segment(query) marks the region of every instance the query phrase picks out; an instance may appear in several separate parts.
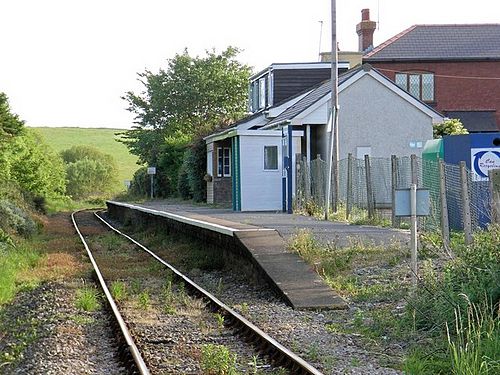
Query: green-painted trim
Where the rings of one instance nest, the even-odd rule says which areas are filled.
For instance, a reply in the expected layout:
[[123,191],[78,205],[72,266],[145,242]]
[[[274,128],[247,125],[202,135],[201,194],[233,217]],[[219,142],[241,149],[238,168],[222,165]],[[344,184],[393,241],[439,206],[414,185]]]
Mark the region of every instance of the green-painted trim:
[[240,141],[238,136],[231,138],[232,143],[231,164],[232,169],[231,173],[232,177],[232,207],[234,211],[241,211],[241,190],[240,167]]

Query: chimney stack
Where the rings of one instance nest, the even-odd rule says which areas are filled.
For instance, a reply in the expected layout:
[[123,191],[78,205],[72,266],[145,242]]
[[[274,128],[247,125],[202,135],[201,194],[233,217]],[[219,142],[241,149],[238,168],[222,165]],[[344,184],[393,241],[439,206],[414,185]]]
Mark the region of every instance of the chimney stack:
[[356,31],[358,35],[359,41],[359,52],[367,52],[373,48],[373,35],[376,28],[376,22],[370,20],[369,9],[361,9],[362,18],[360,23],[356,25]]

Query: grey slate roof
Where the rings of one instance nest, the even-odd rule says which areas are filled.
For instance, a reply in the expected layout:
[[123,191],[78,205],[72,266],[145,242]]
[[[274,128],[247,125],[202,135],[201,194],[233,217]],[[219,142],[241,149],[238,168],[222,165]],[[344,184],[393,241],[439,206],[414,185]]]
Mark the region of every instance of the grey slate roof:
[[460,119],[465,128],[471,133],[480,132],[496,132],[500,130],[497,126],[495,118],[495,111],[446,111],[445,115],[450,118],[456,118]]
[[[303,98],[280,114],[275,118],[268,123],[268,125],[273,124],[278,124],[291,119],[300,113],[319,100],[323,97],[331,92],[331,80],[327,80],[322,83],[314,88]],[[352,69],[338,76],[338,86],[362,69],[363,68],[359,67],[358,68]]]
[[394,60],[467,60],[500,59],[500,24],[451,24],[447,25],[414,25],[380,45],[365,55],[363,60],[367,62]]

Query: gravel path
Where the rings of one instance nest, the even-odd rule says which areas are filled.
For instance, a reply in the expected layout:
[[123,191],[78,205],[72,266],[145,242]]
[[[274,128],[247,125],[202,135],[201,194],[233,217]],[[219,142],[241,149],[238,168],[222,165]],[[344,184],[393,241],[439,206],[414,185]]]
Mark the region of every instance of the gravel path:
[[236,310],[278,341],[298,354],[326,374],[398,374],[402,372],[380,365],[381,361],[394,354],[392,350],[385,353],[388,348],[374,348],[367,344],[360,335],[353,334],[337,333],[328,330],[328,326],[333,323],[347,324],[356,310],[344,311],[325,311],[319,312],[294,310],[280,301],[266,288],[249,285],[235,275],[227,272],[211,272],[200,275],[195,270],[194,280],[202,286],[213,293],[224,302]]
[[[81,281],[71,282],[54,282],[46,283],[30,291],[20,293],[13,302],[3,309],[0,318],[0,369],[1,374],[37,375],[90,374],[103,374],[110,375],[127,373],[117,358],[117,351],[107,312],[100,310],[90,313],[78,310],[74,305],[75,290],[83,286]],[[19,353],[23,348],[24,350],[17,361],[10,363],[11,356]]]

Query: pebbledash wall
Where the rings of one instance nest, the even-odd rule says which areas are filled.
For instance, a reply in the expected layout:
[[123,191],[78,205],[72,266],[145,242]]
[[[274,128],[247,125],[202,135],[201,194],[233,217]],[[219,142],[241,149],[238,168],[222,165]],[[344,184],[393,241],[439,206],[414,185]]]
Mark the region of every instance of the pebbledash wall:
[[427,103],[440,112],[464,110],[463,111],[496,110],[495,116],[497,124],[500,130],[500,61],[476,61],[454,62],[431,61],[419,62],[380,62],[370,61],[369,63],[383,74],[394,81],[396,72],[415,71],[435,73],[435,103]]

